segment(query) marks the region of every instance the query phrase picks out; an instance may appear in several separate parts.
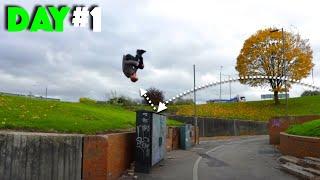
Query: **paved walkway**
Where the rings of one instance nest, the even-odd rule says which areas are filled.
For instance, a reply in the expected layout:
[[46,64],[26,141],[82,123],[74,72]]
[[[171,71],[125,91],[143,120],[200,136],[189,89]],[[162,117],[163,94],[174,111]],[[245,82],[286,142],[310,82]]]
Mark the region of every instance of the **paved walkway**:
[[252,180],[256,179],[263,180],[271,179],[276,180],[291,180],[296,178],[281,171],[276,160],[280,155],[274,147],[268,144],[268,136],[250,136],[248,137],[234,137],[230,139],[204,141],[189,151],[184,151],[180,150],[167,153],[167,158],[154,168],[150,174],[138,174],[138,179],[147,180],[221,180]]

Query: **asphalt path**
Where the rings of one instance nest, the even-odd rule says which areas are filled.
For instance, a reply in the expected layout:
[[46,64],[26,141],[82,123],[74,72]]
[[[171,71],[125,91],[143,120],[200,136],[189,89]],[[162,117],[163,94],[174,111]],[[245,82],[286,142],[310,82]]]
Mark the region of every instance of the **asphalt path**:
[[268,144],[268,136],[247,136],[245,137],[233,137],[228,139],[218,140],[203,141],[195,147],[187,151],[180,150],[167,153],[166,159],[154,167],[153,168],[150,174],[137,174],[138,179],[155,180],[256,180],[294,180],[296,178],[280,170],[278,162],[276,160],[280,155],[276,148]]

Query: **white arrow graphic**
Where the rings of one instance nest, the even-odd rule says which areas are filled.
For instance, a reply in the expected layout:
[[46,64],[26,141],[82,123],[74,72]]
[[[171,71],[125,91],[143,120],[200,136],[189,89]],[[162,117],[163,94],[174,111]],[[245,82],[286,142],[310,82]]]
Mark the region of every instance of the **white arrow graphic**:
[[140,95],[142,98],[145,94],[146,96],[147,91],[141,88],[140,89]]
[[166,104],[161,102],[160,101],[157,112],[158,113],[167,109]]

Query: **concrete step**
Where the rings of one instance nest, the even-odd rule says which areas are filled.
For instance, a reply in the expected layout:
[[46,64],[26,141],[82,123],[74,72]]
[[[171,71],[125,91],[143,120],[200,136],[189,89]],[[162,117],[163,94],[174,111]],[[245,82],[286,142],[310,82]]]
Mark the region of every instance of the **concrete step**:
[[308,160],[309,160],[320,163],[320,158],[312,157],[306,157],[303,159]]
[[281,163],[286,163],[288,162],[305,167],[306,168],[313,168],[319,170],[320,170],[320,160],[319,158],[307,157],[303,159],[301,159],[291,156],[282,156],[278,158],[278,161]]
[[313,174],[320,177],[320,171],[312,168],[304,168],[302,169]]
[[306,167],[310,167],[315,169],[320,170],[320,162],[309,159],[303,159],[303,161],[299,163],[303,166]]
[[279,162],[284,164],[285,163],[289,162],[295,164],[299,164],[300,159],[292,156],[282,156],[278,158],[278,160]]
[[295,164],[288,162],[287,163],[281,164],[280,167],[285,171],[300,178],[307,180],[318,180],[319,176],[318,177],[315,175],[311,173],[304,170],[302,166],[299,166]]

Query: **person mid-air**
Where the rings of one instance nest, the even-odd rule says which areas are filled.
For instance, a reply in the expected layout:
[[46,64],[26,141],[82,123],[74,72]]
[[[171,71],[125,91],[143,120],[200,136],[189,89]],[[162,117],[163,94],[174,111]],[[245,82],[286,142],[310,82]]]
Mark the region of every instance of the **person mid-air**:
[[137,73],[136,73],[138,69],[143,69],[144,67],[143,59],[142,54],[143,54],[147,51],[140,49],[139,48],[136,52],[136,56],[135,57],[130,54],[124,55],[123,58],[122,66],[123,72],[127,78],[130,78],[132,82],[136,82],[138,80]]

